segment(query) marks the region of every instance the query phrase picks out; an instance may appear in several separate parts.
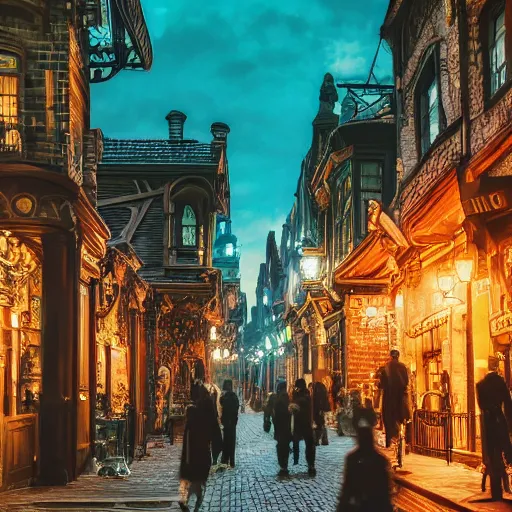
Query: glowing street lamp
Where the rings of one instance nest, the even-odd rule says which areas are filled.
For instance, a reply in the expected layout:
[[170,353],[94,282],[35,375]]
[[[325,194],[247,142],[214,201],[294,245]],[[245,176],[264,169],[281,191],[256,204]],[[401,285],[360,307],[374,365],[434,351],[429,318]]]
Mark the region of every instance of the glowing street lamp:
[[320,263],[318,257],[310,256],[303,256],[301,260],[300,264],[302,276],[304,280],[309,281],[317,280],[319,275],[319,271]]
[[260,349],[257,353],[258,358],[262,358],[264,355],[263,351],[261,350]]
[[439,271],[437,277],[437,281],[439,290],[446,294],[452,291],[455,286],[455,276],[453,272],[447,271]]
[[473,260],[469,258],[464,258],[466,259],[457,260],[455,263],[456,272],[458,277],[461,282],[469,283],[471,280],[473,269]]
[[268,336],[265,339],[265,347],[267,351],[271,350],[272,348],[272,344]]
[[213,351],[213,360],[220,360],[221,358],[221,352],[219,348],[218,348]]
[[215,341],[217,338],[217,331],[215,326],[212,326],[210,330],[210,340]]
[[228,349],[224,349],[223,354],[224,359],[228,358],[230,354],[230,353]]

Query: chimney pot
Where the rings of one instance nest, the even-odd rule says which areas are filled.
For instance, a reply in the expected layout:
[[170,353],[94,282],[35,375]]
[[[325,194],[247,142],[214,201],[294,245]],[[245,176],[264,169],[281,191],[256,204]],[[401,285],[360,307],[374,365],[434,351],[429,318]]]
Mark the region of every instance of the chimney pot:
[[165,118],[168,122],[169,134],[169,139],[173,141],[179,141],[183,140],[184,128],[184,124],[187,118],[185,114],[181,112],[176,110],[172,110]]
[[213,136],[215,142],[227,142],[227,136],[230,132],[230,128],[227,124],[219,122],[211,124],[211,132]]

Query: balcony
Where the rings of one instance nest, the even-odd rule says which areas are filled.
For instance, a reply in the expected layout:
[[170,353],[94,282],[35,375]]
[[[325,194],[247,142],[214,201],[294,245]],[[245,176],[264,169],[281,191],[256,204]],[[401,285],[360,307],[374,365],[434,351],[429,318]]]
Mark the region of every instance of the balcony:
[[0,160],[2,160],[21,157],[22,153],[22,126],[17,122],[12,122],[12,119],[5,121],[0,118]]

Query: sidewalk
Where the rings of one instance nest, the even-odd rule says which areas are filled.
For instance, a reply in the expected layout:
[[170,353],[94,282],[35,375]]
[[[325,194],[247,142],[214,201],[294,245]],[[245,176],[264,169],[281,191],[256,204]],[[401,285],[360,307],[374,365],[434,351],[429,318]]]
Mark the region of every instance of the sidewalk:
[[414,454],[410,454],[405,457],[403,468],[398,470],[394,473],[394,479],[399,489],[396,499],[396,503],[402,510],[407,511],[412,509],[411,504],[420,500],[425,503],[425,511],[441,511],[445,510],[461,511],[510,512],[512,508],[512,494],[503,494],[509,501],[498,503],[489,502],[490,496],[490,483],[488,479],[486,493],[481,492],[481,486],[482,474],[476,471],[457,464],[447,465],[446,461]]
[[0,499],[0,511],[15,511],[24,512],[30,509],[39,507],[58,508],[62,511],[77,507],[110,508],[121,506],[129,508],[134,507],[154,508],[169,507],[179,500],[179,486],[178,465],[175,461],[179,460],[181,452],[181,444],[170,445],[166,438],[163,443],[149,444],[148,449],[149,456],[139,461],[134,461],[130,468],[132,474],[125,478],[106,478],[93,475],[81,475],[78,480],[63,487],[32,487],[15,490],[2,493]]

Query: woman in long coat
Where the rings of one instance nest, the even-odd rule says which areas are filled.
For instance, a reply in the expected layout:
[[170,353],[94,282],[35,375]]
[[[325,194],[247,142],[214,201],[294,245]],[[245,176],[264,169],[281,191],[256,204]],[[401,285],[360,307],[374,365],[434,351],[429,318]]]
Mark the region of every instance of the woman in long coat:
[[186,413],[186,424],[184,434],[180,471],[182,497],[179,503],[181,510],[189,511],[188,503],[191,496],[195,494],[197,498],[195,508],[197,512],[203,500],[204,491],[212,462],[212,444],[221,437],[220,428],[212,401],[205,387],[199,383],[192,385],[191,396],[194,405],[189,406]]

